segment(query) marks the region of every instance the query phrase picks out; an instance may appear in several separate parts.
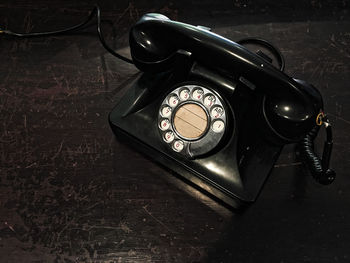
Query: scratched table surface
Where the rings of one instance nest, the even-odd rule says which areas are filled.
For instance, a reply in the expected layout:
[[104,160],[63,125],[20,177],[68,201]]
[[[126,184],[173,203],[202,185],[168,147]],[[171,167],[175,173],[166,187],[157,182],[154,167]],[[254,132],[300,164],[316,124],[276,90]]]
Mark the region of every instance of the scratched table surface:
[[[100,1],[103,20],[103,29],[109,45],[128,56],[128,30],[143,13],[159,12],[179,21],[208,26],[214,31],[233,40],[249,36],[263,37],[278,46],[286,58],[286,73],[312,83],[322,92],[326,108],[334,128],[334,151],[331,164],[337,172],[337,180],[330,186],[320,186],[305,172],[293,145],[285,147],[257,202],[241,213],[229,210],[174,176],[167,170],[115,139],[107,121],[108,113],[121,97],[123,85],[138,72],[134,67],[116,59],[102,48],[93,25],[76,34],[43,38],[17,39],[0,35],[0,262],[350,262],[350,180],[349,176],[350,136],[350,28],[349,1],[255,1],[245,0],[223,1],[175,1]],[[1,0],[0,5],[0,24],[2,28],[23,32],[53,30],[72,25],[84,20],[93,5],[93,1],[19,1]],[[316,144],[320,148],[324,139],[319,139]]]

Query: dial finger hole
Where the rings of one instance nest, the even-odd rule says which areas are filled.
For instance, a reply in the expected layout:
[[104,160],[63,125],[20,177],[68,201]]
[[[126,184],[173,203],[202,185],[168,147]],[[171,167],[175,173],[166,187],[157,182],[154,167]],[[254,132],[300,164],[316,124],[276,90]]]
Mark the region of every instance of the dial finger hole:
[[214,118],[220,118],[224,113],[224,112],[223,108],[219,106],[215,106],[211,111],[211,117]]
[[217,120],[215,121],[214,121],[212,125],[212,129],[215,133],[219,133],[223,131],[225,127],[225,125],[223,121],[221,120]]
[[180,92],[179,96],[180,94],[180,99],[183,100],[187,100],[190,96],[190,91],[188,89],[184,89]]
[[177,152],[181,152],[183,150],[184,146],[184,145],[183,141],[179,140],[176,140],[173,144],[172,149],[173,147],[173,150]]
[[169,131],[165,133],[163,139],[164,137],[164,141],[168,143],[171,143],[174,139],[174,133],[171,131]]
[[214,105],[216,100],[215,96],[211,94],[206,96],[205,95],[204,101],[204,105],[208,107],[210,107]]
[[201,89],[198,88],[194,90],[192,94],[192,98],[195,100],[201,100],[203,96],[204,92],[202,89]]
[[164,131],[165,130],[169,129],[170,127],[170,121],[168,119],[165,119],[161,120],[161,121],[159,125],[159,128]]
[[172,111],[171,107],[167,106],[164,106],[161,111],[162,116],[165,117],[170,117],[172,112]]
[[168,102],[171,107],[176,107],[178,105],[179,101],[179,99],[176,95],[172,95],[171,97],[170,95]]

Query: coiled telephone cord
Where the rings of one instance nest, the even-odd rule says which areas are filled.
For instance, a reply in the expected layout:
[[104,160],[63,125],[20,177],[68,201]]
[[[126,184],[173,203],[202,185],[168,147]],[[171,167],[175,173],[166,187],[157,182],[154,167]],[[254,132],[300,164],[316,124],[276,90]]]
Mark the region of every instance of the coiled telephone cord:
[[300,150],[301,156],[304,162],[307,166],[311,174],[316,181],[323,185],[327,185],[333,182],[336,176],[335,171],[329,168],[331,153],[333,144],[332,131],[328,118],[323,117],[324,120],[320,123],[325,125],[326,131],[326,140],[324,144],[323,154],[321,159],[317,156],[314,150],[314,141],[319,131],[320,127],[319,125],[315,126],[305,137],[300,143]]

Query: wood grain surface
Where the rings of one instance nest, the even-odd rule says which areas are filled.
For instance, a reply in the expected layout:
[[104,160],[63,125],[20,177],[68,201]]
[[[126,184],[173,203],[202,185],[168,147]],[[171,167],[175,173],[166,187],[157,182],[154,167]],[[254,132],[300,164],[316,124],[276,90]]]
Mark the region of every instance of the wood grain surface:
[[[138,72],[134,67],[116,59],[105,51],[99,42],[94,25],[80,33],[44,38],[18,39],[0,35],[0,262],[281,262],[350,262],[350,179],[349,175],[350,161],[350,30],[349,1],[314,0],[310,1],[255,1],[245,0],[223,1],[98,1],[102,9],[103,27],[108,43],[122,53],[128,55],[128,30],[143,13],[160,12],[174,19],[210,27],[215,32],[234,40],[249,36],[262,37],[273,42],[286,57],[286,72],[294,77],[306,80],[316,86],[323,95],[325,108],[334,128],[334,152],[331,163],[337,173],[337,179],[332,185],[324,187],[316,184],[303,168],[294,145],[286,146],[257,202],[243,212],[231,211],[180,180],[164,167],[160,167],[123,143],[115,139],[107,120],[108,114],[124,92],[123,85]],[[1,0],[0,5],[0,28],[24,32],[58,29],[81,22],[92,8],[94,1],[19,1]],[[323,145],[321,137],[317,142],[318,150]]]
[[205,132],[208,125],[208,118],[206,113],[202,107],[196,104],[192,103],[188,103],[179,107],[176,112],[174,116],[174,126],[177,132],[182,136],[186,138],[195,139],[201,136]]

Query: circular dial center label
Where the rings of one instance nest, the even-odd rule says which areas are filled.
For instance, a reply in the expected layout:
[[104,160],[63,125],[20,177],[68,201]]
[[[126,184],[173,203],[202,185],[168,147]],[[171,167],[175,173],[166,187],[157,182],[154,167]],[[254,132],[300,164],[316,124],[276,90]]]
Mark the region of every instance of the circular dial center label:
[[174,119],[174,127],[178,133],[185,138],[196,139],[203,135],[207,128],[208,124],[208,118],[206,113],[204,109],[200,106],[196,104],[192,103],[188,103],[179,107],[175,114]]

